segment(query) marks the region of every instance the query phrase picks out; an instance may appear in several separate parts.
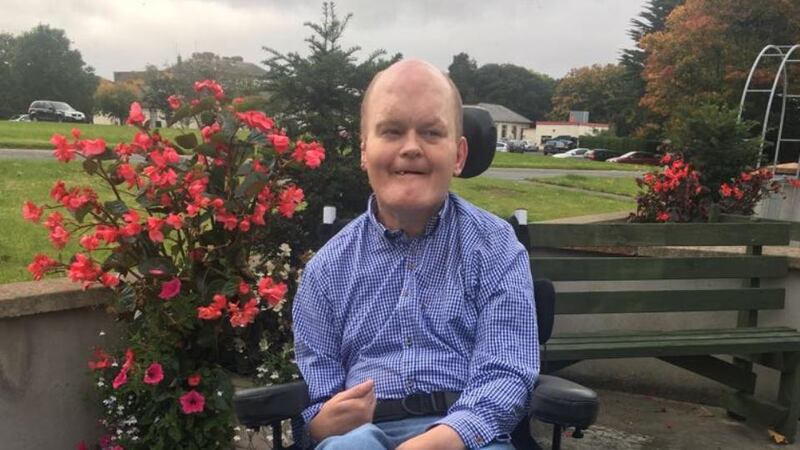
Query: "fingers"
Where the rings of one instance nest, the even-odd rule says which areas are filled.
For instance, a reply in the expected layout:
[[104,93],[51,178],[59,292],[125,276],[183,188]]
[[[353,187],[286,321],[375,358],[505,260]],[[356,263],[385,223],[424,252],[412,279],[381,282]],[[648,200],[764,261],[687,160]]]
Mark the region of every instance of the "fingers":
[[352,387],[337,394],[336,397],[339,397],[339,400],[356,399],[370,396],[373,398],[375,397],[374,384],[374,380],[369,379],[361,383]]

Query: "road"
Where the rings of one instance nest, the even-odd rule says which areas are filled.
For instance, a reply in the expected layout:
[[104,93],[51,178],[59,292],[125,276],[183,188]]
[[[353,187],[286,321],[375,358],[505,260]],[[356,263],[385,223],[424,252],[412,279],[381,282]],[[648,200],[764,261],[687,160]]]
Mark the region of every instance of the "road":
[[[556,176],[572,174],[588,176],[609,177],[624,177],[631,178],[642,175],[641,173],[628,171],[610,170],[583,170],[561,169],[523,169],[491,168],[481,176],[491,178],[496,178],[510,180],[524,180],[528,178],[541,177]],[[48,150],[10,149],[0,149],[0,159],[53,159],[52,152]]]

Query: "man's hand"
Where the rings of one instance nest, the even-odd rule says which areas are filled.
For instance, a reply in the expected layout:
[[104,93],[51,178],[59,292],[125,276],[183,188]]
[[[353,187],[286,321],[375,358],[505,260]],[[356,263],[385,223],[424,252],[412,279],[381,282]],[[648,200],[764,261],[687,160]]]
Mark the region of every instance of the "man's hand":
[[446,425],[437,425],[426,432],[402,443],[396,450],[423,450],[427,449],[448,450],[464,450],[466,447],[457,432],[452,428]]
[[330,436],[344,434],[366,423],[372,422],[376,404],[376,397],[373,380],[369,380],[338,393],[324,403],[318,414],[312,419],[309,425],[309,433],[317,443]]

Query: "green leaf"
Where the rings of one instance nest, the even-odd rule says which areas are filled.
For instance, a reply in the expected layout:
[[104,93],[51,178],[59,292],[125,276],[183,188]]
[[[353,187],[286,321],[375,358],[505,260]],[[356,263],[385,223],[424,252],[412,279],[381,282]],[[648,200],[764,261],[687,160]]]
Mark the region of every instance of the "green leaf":
[[254,96],[250,96],[244,97],[240,103],[234,105],[235,111],[240,112],[252,110],[258,110],[263,108],[267,103],[267,99],[262,96],[256,95]]
[[129,211],[129,207],[123,201],[119,200],[115,200],[111,201],[106,201],[104,204],[105,208],[116,217],[120,217]]
[[267,185],[268,179],[267,175],[259,172],[251,172],[237,188],[235,192],[236,198],[244,198],[248,199],[253,197],[259,193],[263,187]]
[[249,160],[240,166],[236,173],[236,176],[242,176],[250,174],[252,171],[252,161]]
[[192,107],[188,104],[184,104],[179,108],[175,110],[170,118],[167,122],[168,127],[193,115]]
[[241,277],[235,277],[226,281],[222,288],[222,293],[227,296],[233,296],[237,295],[238,291],[239,284],[241,283],[242,279]]
[[94,207],[91,203],[88,203],[83,206],[74,212],[73,211],[73,216],[74,216],[77,222],[82,223],[85,217]]
[[216,157],[217,153],[215,146],[210,143],[205,143],[195,147],[193,150],[197,153],[207,156],[212,157]]
[[117,252],[112,252],[101,265],[101,266],[104,271],[115,270],[121,273],[126,273],[128,268],[136,262],[127,253]]
[[82,165],[85,171],[90,175],[91,175],[95,174],[98,168],[98,163],[95,161],[91,159],[87,159],[85,160],[84,160]]
[[132,312],[135,308],[135,292],[131,285],[127,283],[123,283],[121,288],[117,297],[117,308],[124,312]]
[[160,206],[159,202],[155,199],[151,199],[147,197],[147,191],[143,190],[137,195],[136,200],[142,207],[147,208],[151,208],[155,206]]
[[175,142],[182,147],[187,150],[192,149],[198,146],[198,142],[197,137],[194,133],[184,134],[176,137]]

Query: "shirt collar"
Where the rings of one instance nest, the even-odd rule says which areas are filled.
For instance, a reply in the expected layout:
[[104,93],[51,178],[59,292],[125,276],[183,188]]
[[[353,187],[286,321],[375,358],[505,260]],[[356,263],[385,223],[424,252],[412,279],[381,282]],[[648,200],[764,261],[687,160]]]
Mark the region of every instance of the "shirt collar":
[[[391,241],[406,235],[402,230],[391,230],[385,227],[377,218],[377,200],[374,193],[369,196],[367,211],[368,217],[373,227],[381,233],[385,237]],[[442,218],[446,215],[450,208],[450,195],[448,192],[440,209],[427,222],[422,234],[422,237],[430,236],[438,227]]]

